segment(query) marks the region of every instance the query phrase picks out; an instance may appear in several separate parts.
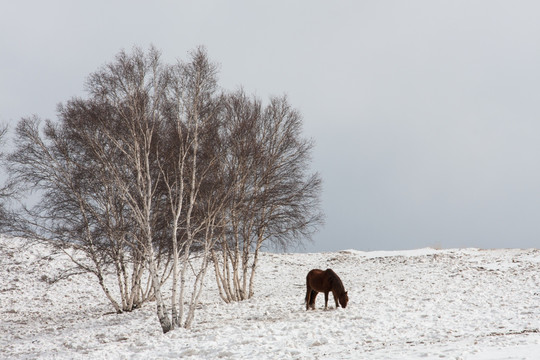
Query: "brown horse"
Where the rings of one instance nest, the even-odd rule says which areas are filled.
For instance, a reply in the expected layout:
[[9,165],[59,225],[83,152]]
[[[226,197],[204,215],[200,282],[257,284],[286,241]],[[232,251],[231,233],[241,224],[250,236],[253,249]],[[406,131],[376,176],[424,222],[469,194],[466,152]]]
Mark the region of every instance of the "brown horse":
[[308,274],[306,278],[307,291],[305,300],[306,304],[306,311],[310,308],[315,309],[315,300],[318,292],[325,292],[325,309],[327,309],[329,291],[332,291],[336,306],[337,309],[338,305],[338,300],[342,307],[346,308],[348,301],[348,294],[345,290],[341,280],[338,276],[332,269],[328,269],[325,271],[318,269],[313,269]]

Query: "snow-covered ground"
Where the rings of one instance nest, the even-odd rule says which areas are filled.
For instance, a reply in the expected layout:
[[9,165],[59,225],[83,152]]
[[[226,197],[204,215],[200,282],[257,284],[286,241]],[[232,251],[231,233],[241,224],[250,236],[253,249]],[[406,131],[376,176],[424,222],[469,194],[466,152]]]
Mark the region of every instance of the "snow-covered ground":
[[[499,359],[540,358],[540,250],[440,250],[426,249],[396,252],[361,252],[352,250],[333,253],[298,254],[264,254],[260,262],[255,298],[240,303],[224,304],[217,295],[213,275],[210,271],[192,330],[180,329],[163,335],[154,312],[154,303],[147,303],[142,309],[126,314],[111,314],[111,308],[93,278],[88,275],[77,275],[51,283],[70,263],[65,255],[54,254],[45,246],[26,247],[21,241],[0,239],[0,358],[111,359],[163,359],[167,358],[208,359],[220,358],[245,359],[407,359],[428,358]],[[316,311],[304,311],[305,275],[312,268],[332,268],[339,274],[349,294],[349,307],[323,311],[324,296],[318,296]],[[334,304],[331,294],[329,304]]]

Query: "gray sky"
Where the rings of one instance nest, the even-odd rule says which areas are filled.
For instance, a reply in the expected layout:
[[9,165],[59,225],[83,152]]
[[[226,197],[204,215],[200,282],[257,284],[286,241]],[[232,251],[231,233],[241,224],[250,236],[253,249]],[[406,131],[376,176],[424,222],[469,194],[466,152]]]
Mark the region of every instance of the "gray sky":
[[539,1],[379,1],[100,1],[0,1],[0,121],[14,126],[18,118],[33,114],[54,119],[56,104],[83,94],[84,79],[122,49],[130,50],[135,44],[146,49],[151,43],[163,52],[164,60],[186,59],[189,50],[205,44],[212,59],[221,64],[221,86],[233,90],[240,86],[266,100],[269,95],[288,94],[291,102],[304,116],[305,134],[316,141],[313,166],[324,178],[323,206],[328,222],[305,251],[404,249],[424,247],[538,247],[540,240],[540,13]]

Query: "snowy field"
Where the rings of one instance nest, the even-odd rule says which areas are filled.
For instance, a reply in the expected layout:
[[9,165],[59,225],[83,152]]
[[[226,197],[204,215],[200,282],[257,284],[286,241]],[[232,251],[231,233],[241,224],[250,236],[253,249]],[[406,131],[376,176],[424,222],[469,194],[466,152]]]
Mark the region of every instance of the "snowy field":
[[[397,252],[370,252],[346,251],[333,253],[297,254],[264,254],[260,262],[255,297],[248,301],[227,305],[217,295],[212,272],[208,274],[205,291],[192,330],[176,330],[163,335],[154,312],[154,303],[148,303],[141,309],[125,314],[111,314],[111,308],[93,279],[87,275],[78,275],[51,283],[70,263],[65,255],[54,254],[44,246],[27,247],[20,241],[0,239],[0,359],[216,359],[220,358],[243,359],[501,359],[540,359],[540,250],[439,250],[427,249]],[[340,276],[350,297],[348,308],[323,311],[324,296],[318,295],[316,311],[304,311],[305,275],[312,268],[333,268]],[[334,304],[331,294],[329,304]]]

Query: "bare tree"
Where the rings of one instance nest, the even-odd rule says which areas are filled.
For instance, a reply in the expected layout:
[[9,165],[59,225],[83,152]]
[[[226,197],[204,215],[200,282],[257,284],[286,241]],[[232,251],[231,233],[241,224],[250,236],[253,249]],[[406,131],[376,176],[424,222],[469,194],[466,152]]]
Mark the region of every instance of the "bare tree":
[[[17,127],[17,148],[10,156],[10,168],[13,179],[21,184],[31,184],[31,188],[42,192],[42,200],[32,209],[24,209],[24,219],[16,222],[12,227],[17,234],[31,238],[43,240],[66,252],[79,267],[95,275],[105,294],[117,312],[129,311],[139,306],[150,294],[142,288],[142,266],[138,252],[127,246],[128,233],[124,222],[126,214],[118,197],[108,182],[101,182],[106,176],[106,171],[96,166],[96,162],[85,155],[84,151],[69,133],[76,132],[83,136],[85,129],[79,126],[78,130],[62,127],[47,121],[41,133],[39,119],[35,117],[21,120]],[[114,266],[117,275],[119,300],[105,280],[110,264]],[[72,248],[86,256],[80,257],[68,252]],[[132,264],[132,276],[129,280],[128,268]]]
[[[2,184],[0,187],[0,232],[7,226],[8,220],[8,215],[7,211],[5,207],[5,203],[11,195],[10,186],[6,184]],[[7,126],[0,126],[0,150],[4,146],[5,136],[8,130]],[[4,153],[0,151],[0,161],[3,161],[4,157]],[[5,180],[7,179],[2,179]]]
[[[170,161],[162,168],[164,183],[167,190],[171,214],[171,238],[173,258],[172,307],[172,326],[190,327],[192,323],[208,265],[210,253],[215,238],[214,231],[216,224],[216,209],[221,203],[218,196],[209,192],[209,179],[215,177],[215,171],[220,154],[216,146],[220,100],[215,94],[217,86],[217,66],[210,62],[204,48],[199,48],[191,53],[191,61],[178,64],[170,69],[173,73],[170,91],[170,102],[174,110],[169,118],[167,134],[170,134],[169,147]],[[190,268],[194,272],[195,277],[189,301],[186,297],[186,279]],[[196,266],[190,261],[194,248],[198,256]],[[186,299],[189,308],[186,313],[185,308]]]
[[115,62],[104,67],[99,71],[91,75],[88,84],[89,92],[101,108],[109,108],[111,117],[99,125],[105,143],[120,157],[111,163],[108,156],[109,150],[98,143],[101,161],[108,164],[107,168],[110,180],[119,191],[120,196],[128,208],[134,224],[133,238],[141,249],[150,274],[157,313],[163,332],[169,331],[172,325],[168,316],[162,289],[162,271],[159,267],[160,254],[156,252],[155,241],[157,237],[156,220],[159,207],[157,192],[160,176],[157,166],[157,157],[160,151],[159,134],[163,120],[162,109],[166,104],[166,93],[168,78],[168,73],[160,61],[160,54],[153,48],[146,54],[136,48],[131,56],[122,51],[117,57]]
[[[76,175],[79,183],[83,184],[86,194],[86,207],[92,210],[88,216],[98,226],[94,232],[95,236],[99,236],[106,245],[99,250],[108,254],[115,269],[120,297],[123,311],[129,311],[140,306],[150,295],[147,286],[143,288],[142,281],[144,275],[145,261],[144,250],[130,224],[134,221],[131,210],[126,203],[122,191],[123,187],[117,186],[118,179],[110,176],[115,174],[123,160],[123,152],[110,143],[111,131],[121,131],[119,127],[113,129],[103,126],[104,123],[110,124],[115,117],[110,108],[94,100],[83,100],[75,99],[70,101],[64,106],[59,106],[59,116],[62,121],[62,133],[71,147],[70,153],[74,156],[78,171]],[[127,177],[123,181],[130,181]]]
[[323,220],[319,202],[321,182],[318,174],[309,174],[310,155],[313,145],[311,141],[302,138],[301,129],[302,122],[299,113],[290,106],[286,97],[271,99],[269,104],[263,109],[259,100],[249,98],[241,91],[227,98],[228,110],[226,114],[226,136],[229,142],[226,148],[228,152],[227,163],[230,185],[235,191],[226,213],[227,229],[222,234],[220,245],[221,257],[214,250],[213,257],[217,281],[221,297],[227,302],[248,299],[254,295],[254,279],[258,262],[259,253],[264,243],[270,242],[274,245],[283,248],[310,237]]

